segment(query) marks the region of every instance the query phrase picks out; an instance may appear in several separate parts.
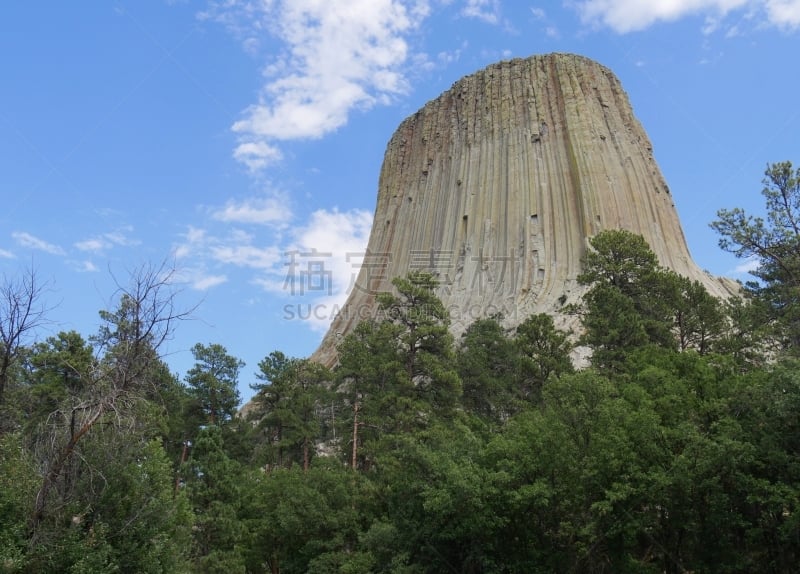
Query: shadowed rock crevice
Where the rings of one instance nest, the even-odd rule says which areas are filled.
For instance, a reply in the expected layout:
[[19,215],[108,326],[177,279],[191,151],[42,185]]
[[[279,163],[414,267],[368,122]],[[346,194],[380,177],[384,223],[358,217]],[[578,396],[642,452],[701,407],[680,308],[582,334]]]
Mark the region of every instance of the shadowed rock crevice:
[[453,331],[458,336],[474,319],[502,312],[506,326],[516,326],[532,313],[552,313],[560,326],[574,326],[575,319],[558,313],[565,303],[577,302],[582,292],[576,281],[589,237],[605,229],[623,228],[644,236],[663,265],[700,282],[715,296],[729,296],[735,288],[733,282],[711,276],[692,262],[668,187],[654,159],[651,143],[634,114],[618,79],[609,69],[584,57],[566,54],[552,54],[500,62],[454,83],[453,87],[402,122],[389,142],[379,180],[377,206],[364,264],[349,298],[313,358],[327,364],[334,364],[336,336],[348,333],[361,319],[374,315],[376,292],[391,290],[390,279],[416,269],[431,271],[440,282],[438,293],[451,314]]

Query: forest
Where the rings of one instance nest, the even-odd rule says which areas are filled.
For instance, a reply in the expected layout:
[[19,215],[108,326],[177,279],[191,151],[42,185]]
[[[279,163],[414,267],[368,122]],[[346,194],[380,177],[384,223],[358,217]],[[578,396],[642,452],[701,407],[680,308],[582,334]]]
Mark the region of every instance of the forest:
[[[742,286],[742,296],[718,301],[700,285],[661,267],[643,238],[621,229],[594,235],[578,280],[585,290],[582,302],[559,310],[580,320],[581,333],[561,332],[550,315],[532,315],[513,330],[504,329],[501,316],[477,320],[455,341],[432,274],[417,271],[393,280],[394,290],[377,296],[381,314],[340,339],[334,369],[272,350],[259,363],[253,403],[242,413],[237,387],[243,363],[219,343],[199,343],[192,349],[195,365],[181,377],[169,371],[159,348],[186,313],[176,308],[168,268],[146,266],[131,274],[111,310],[101,310],[98,333],[61,332],[38,342],[35,336],[47,313],[35,272],[6,277],[0,288],[0,573],[390,573],[395,574],[796,572],[800,550],[800,171],[785,162],[768,165],[764,180],[765,218],[736,209],[720,210],[713,226],[724,250],[759,261],[752,281]],[[590,364],[576,370],[570,356],[578,344],[591,350]]]

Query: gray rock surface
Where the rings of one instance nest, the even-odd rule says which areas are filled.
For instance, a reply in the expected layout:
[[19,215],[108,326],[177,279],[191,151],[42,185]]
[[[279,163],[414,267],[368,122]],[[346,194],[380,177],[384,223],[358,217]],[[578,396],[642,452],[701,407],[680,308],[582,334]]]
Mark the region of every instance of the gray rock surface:
[[456,337],[475,319],[502,312],[506,326],[513,327],[535,312],[552,313],[561,327],[576,328],[576,318],[559,313],[565,304],[579,301],[582,292],[576,281],[589,238],[604,229],[624,228],[644,236],[663,265],[704,284],[712,294],[725,298],[736,291],[736,283],[704,273],[691,259],[668,187],[654,159],[652,146],[616,76],[604,66],[578,55],[551,54],[501,62],[460,80],[401,124],[388,144],[378,186],[378,198],[367,254],[354,288],[313,358],[329,365],[335,363],[336,340],[353,329],[361,319],[375,315],[375,293],[391,290],[390,280],[416,268],[434,273],[440,282],[438,293],[450,311]]

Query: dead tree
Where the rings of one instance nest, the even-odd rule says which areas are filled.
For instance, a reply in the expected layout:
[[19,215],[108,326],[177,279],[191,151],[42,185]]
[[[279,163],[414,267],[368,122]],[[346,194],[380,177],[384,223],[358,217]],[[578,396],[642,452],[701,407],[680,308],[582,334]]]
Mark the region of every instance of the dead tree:
[[47,310],[41,301],[45,286],[39,282],[33,269],[27,269],[16,279],[3,276],[3,280],[0,284],[0,407],[4,402],[4,396],[8,384],[11,368],[30,335],[44,323]]
[[160,361],[159,349],[173,331],[177,322],[188,317],[193,310],[179,311],[175,308],[175,292],[172,282],[175,271],[163,265],[157,267],[145,266],[132,273],[129,287],[119,286],[117,310],[113,312],[106,311],[100,312],[104,323],[92,341],[96,345],[99,357],[92,372],[84,374],[88,379],[87,394],[62,413],[60,418],[70,418],[67,435],[55,431],[50,438],[48,451],[43,463],[43,479],[37,494],[30,520],[31,542],[35,541],[38,527],[45,517],[51,491],[65,471],[81,440],[102,421],[116,426],[123,421],[134,403],[151,391],[151,373]]

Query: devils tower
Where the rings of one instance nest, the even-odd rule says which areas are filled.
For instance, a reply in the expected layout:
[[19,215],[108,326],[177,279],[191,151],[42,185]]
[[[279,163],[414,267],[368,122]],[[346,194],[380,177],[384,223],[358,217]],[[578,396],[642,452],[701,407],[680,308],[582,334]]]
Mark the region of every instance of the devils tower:
[[457,336],[475,319],[500,313],[511,328],[533,313],[546,312],[560,318],[561,325],[569,326],[570,318],[558,313],[566,303],[579,301],[582,291],[576,280],[590,237],[605,229],[626,229],[643,236],[664,266],[705,285],[713,296],[730,296],[733,283],[704,273],[691,259],[670,191],[654,159],[652,146],[616,76],[604,66],[578,55],[551,54],[500,62],[464,78],[403,122],[388,143],[378,185],[377,204],[366,256],[355,286],[339,316],[334,320],[314,358],[329,364],[335,362],[335,341],[363,319],[374,315],[376,293],[391,290],[390,280],[416,269],[432,272],[439,281],[438,294],[451,313],[452,329]]

